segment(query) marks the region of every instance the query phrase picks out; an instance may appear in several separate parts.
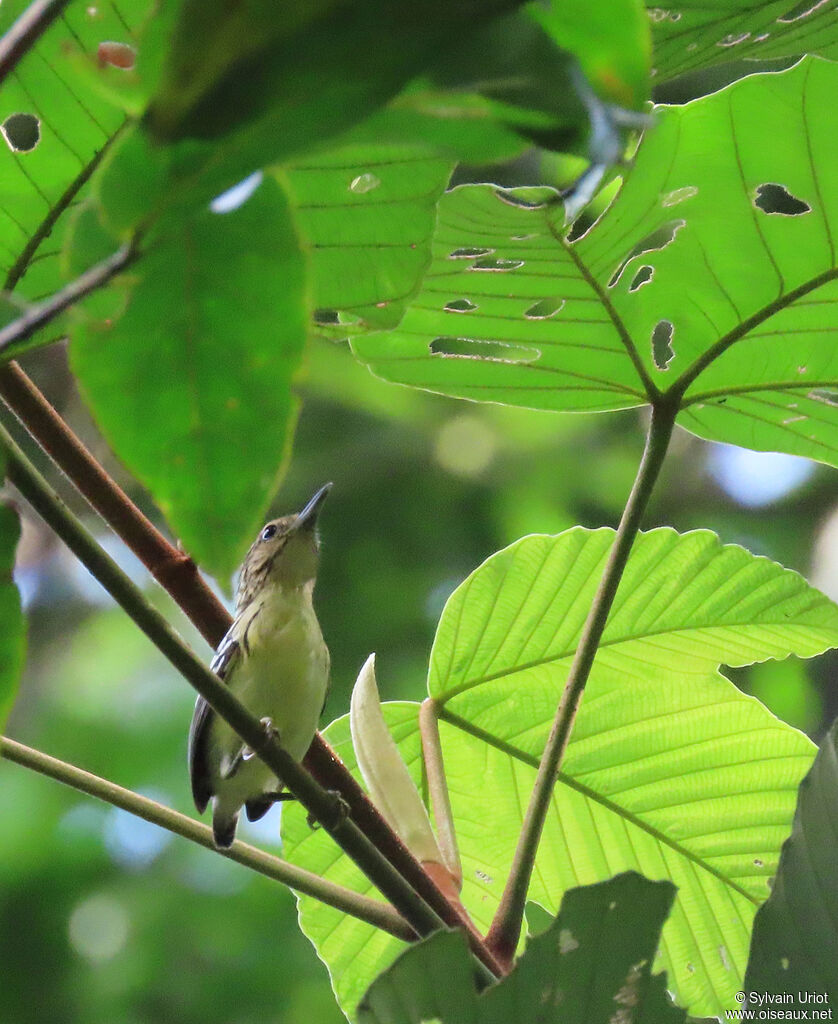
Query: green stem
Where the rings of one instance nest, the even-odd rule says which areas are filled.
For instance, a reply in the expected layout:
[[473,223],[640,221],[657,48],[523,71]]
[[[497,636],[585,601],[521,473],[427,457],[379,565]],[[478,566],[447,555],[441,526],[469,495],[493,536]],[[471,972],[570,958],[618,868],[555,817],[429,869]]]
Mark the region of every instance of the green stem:
[[516,949],[522,923],[527,893],[537,851],[557,776],[604,628],[644,513],[667,451],[678,408],[677,404],[660,400],[653,408],[644,452],[601,579],[580,638],[551,731],[541,759],[510,872],[499,906],[485,941],[501,963],[510,963]]
[[8,738],[0,736],[0,756],[122,809],[275,880],[385,931],[405,941],[415,939],[415,933],[389,905],[354,892],[238,840],[228,850],[218,850],[214,845],[211,828],[159,803],[93,774]]
[[374,846],[347,814],[342,800],[319,785],[309,773],[283,750],[276,738],[192,652],[160,613],[149,604],[140,590],[99,546],[57,497],[4,428],[0,426],[0,442],[7,451],[9,478],[44,519],[170,662],[263,761],[360,868],[420,936],[426,935],[441,926],[440,919]]

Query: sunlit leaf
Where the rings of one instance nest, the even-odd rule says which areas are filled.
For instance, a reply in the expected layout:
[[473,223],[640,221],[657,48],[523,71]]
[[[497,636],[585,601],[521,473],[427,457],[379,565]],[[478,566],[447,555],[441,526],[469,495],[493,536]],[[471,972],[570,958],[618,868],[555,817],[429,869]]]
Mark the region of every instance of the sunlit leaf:
[[679,1024],[685,1013],[673,1006],[665,990],[665,976],[651,977],[651,967],[662,927],[674,898],[674,888],[666,882],[652,882],[632,872],[599,884],[570,890],[563,897],[559,915],[545,932],[532,940],[510,975],[480,995],[475,989],[472,960],[462,933],[439,932],[413,947],[371,985],[360,1006],[357,1019],[362,1024],[417,1024],[437,1018],[442,1024],[506,1024],[511,1021],[537,1021],[549,1024],[611,1024],[627,1011],[638,1024]]
[[[98,50],[101,43],[134,45],[137,39],[128,26],[139,24],[149,8],[149,0],[98,1],[90,4],[72,4],[17,65],[0,90],[0,124],[12,117],[23,115],[37,120],[38,134],[33,146],[25,151],[14,151],[7,132],[0,140],[0,173],[3,183],[3,198],[0,210],[0,258],[5,289],[16,288],[29,300],[54,292],[60,281],[57,258],[64,222],[60,216],[83,190],[103,151],[125,119],[125,114],[93,89],[80,71],[85,62],[98,69]],[[6,30],[29,4],[26,0],[6,0],[0,7],[0,34]],[[110,67],[116,74],[124,76],[126,70]]]
[[[716,673],[718,663],[738,664],[797,653],[808,657],[838,642],[838,609],[797,575],[704,532],[680,535],[665,529],[640,535],[628,564],[566,754],[538,855],[529,897],[555,914],[565,889],[610,878],[616,871],[633,870],[673,881],[680,891],[664,933],[661,964],[679,1001],[693,1013],[719,1013],[742,985],[752,917],[764,898],[793,814],[796,787],[812,761],[813,744]],[[441,739],[464,872],[463,900],[481,930],[488,928],[508,873],[529,793],[578,638],[613,538],[613,532],[575,529],[556,537],[530,536],[493,556],[453,593],[442,616],[432,654],[429,687],[442,706]],[[302,897],[300,921],[328,964],[343,1007],[352,1010],[363,985],[397,956],[400,944]],[[283,825],[288,856],[339,882],[367,891],[359,872],[293,808],[286,808]],[[386,704],[387,721],[417,782],[423,779],[416,705]],[[346,721],[338,720],[326,733],[344,761],[354,768]],[[379,651],[379,673],[386,676],[386,661]]]
[[775,0],[755,5],[745,0],[729,0],[711,5],[693,0],[684,0],[670,6],[647,4],[655,50],[656,80],[669,79],[685,73],[732,61],[768,59],[810,53],[832,58],[838,56],[838,30],[833,7],[822,0]]
[[[600,222],[575,244],[565,240],[561,206],[548,191],[518,190],[512,195],[487,186],[462,187],[443,198],[430,271],[397,331],[354,341],[356,354],[384,378],[468,398],[557,410],[610,409],[640,404],[657,389],[685,395],[680,423],[702,436],[765,450],[782,450],[838,465],[838,355],[831,340],[838,314],[838,271],[832,234],[837,230],[838,145],[829,114],[829,100],[838,84],[838,67],[812,59],[782,75],[752,76],[715,95],[678,108],[659,109],[621,194]],[[771,125],[772,145],[764,145],[766,128]]]

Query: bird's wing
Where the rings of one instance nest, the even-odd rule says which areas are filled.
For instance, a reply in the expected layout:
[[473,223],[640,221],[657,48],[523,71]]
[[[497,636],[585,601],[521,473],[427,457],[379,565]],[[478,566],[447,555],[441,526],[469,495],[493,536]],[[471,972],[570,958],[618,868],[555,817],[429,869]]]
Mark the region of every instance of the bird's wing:
[[[197,699],[189,731],[188,750],[188,761],[193,798],[199,813],[203,813],[213,793],[211,786],[211,775],[207,761],[209,733],[214,714],[211,708],[201,695]],[[210,665],[211,670],[217,674],[222,681],[226,681],[232,669],[241,657],[240,643],[232,636],[234,627],[231,628],[218,646]]]

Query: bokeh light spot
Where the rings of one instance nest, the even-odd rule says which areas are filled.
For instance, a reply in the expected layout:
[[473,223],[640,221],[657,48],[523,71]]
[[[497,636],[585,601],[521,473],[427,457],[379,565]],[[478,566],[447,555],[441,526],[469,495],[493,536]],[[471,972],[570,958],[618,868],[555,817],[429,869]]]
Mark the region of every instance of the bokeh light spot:
[[70,944],[76,953],[93,962],[102,962],[112,958],[121,951],[127,940],[129,929],[129,920],[127,912],[122,903],[110,896],[103,894],[96,894],[76,904],[70,915],[68,927]]
[[478,478],[491,464],[496,454],[497,444],[492,428],[480,417],[472,414],[460,414],[445,422],[438,431],[435,447],[435,458],[442,468],[455,475],[468,478]]

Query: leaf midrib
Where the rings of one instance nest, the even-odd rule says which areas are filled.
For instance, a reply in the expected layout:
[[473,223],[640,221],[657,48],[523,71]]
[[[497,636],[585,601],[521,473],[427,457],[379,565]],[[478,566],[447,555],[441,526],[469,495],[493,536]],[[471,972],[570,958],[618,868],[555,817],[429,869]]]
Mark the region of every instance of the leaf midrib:
[[[705,861],[699,856],[619,804],[560,770],[557,774],[557,780],[637,828],[716,878],[729,888],[734,890],[758,908],[765,901],[751,893]],[[539,762],[537,758],[502,740],[442,706],[439,711],[440,717],[454,727],[458,728],[537,771]]]

